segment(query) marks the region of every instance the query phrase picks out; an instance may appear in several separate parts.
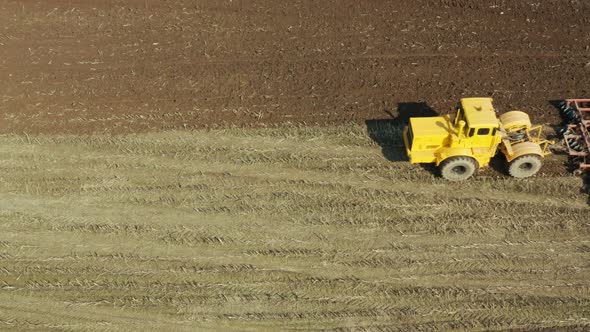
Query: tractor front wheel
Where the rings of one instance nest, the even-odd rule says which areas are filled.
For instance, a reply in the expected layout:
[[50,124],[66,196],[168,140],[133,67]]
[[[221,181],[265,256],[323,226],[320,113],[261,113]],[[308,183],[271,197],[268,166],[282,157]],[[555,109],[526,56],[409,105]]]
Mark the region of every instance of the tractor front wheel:
[[525,178],[530,177],[534,175],[541,169],[542,165],[542,160],[540,156],[533,154],[528,154],[519,157],[515,159],[509,163],[508,168],[509,173],[512,177],[519,178]]
[[440,168],[441,173],[442,177],[448,180],[453,181],[461,181],[465,180],[469,178],[474,174],[478,167],[477,161],[470,157],[457,156],[459,157],[452,157],[445,160],[441,163]]

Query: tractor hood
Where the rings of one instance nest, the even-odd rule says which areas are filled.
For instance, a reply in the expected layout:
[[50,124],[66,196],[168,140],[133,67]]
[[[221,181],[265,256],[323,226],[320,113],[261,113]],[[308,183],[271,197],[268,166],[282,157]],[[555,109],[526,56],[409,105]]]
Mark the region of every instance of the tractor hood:
[[410,119],[410,124],[415,138],[424,138],[437,140],[438,139],[443,140],[447,137],[453,133],[452,127],[447,117],[438,116],[440,117],[435,117],[413,118]]
[[431,163],[436,162],[436,151],[444,146],[454,132],[448,116],[440,116],[438,117],[410,118],[410,124],[405,131],[404,140],[406,151],[412,163]]

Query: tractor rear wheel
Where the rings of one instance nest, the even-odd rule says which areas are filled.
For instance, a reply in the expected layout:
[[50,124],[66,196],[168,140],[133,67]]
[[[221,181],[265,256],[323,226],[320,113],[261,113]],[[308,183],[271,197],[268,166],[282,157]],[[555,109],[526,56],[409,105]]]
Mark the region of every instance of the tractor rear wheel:
[[534,175],[541,169],[542,165],[542,160],[540,156],[533,154],[528,154],[519,157],[515,159],[509,163],[508,168],[509,173],[512,177],[519,178],[525,178],[530,177]]
[[457,157],[452,157],[445,160],[441,163],[440,168],[441,173],[442,177],[448,180],[453,181],[461,181],[465,180],[469,178],[474,174],[478,167],[477,161],[470,157],[459,156]]

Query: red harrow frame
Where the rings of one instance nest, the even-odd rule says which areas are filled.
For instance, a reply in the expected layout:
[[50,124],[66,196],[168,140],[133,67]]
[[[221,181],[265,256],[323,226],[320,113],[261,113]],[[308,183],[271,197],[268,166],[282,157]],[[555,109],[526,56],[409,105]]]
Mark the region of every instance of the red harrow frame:
[[580,173],[590,169],[590,99],[566,99],[560,106],[561,112],[566,124],[562,131],[564,147],[570,157],[570,161],[576,172]]

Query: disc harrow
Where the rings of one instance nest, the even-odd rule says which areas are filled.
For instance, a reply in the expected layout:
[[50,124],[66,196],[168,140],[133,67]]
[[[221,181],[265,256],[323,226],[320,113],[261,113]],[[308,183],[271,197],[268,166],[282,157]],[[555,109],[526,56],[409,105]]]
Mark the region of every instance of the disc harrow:
[[587,173],[590,168],[590,99],[567,99],[562,102],[560,106],[561,113],[566,125],[560,130],[563,138],[563,144],[568,155],[574,172],[579,173]]

